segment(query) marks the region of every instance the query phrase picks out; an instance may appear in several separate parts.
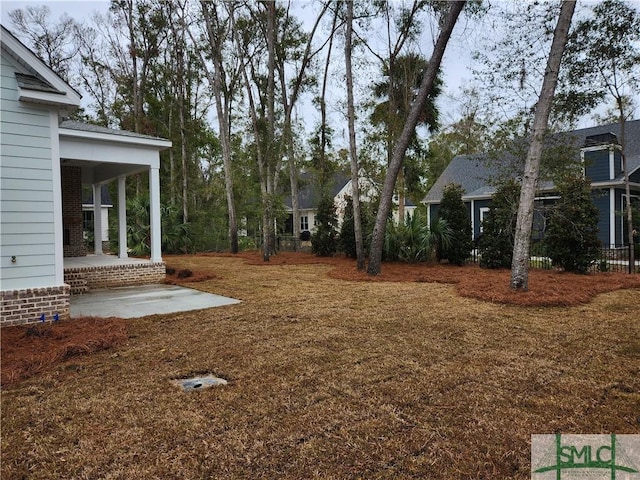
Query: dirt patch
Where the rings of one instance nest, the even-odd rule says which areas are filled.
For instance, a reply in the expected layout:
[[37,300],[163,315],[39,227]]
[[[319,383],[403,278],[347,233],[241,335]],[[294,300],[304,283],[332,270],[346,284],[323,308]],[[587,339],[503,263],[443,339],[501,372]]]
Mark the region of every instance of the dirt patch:
[[116,346],[127,338],[125,321],[120,319],[108,319],[84,318],[51,323],[6,327],[2,329],[1,342],[2,347],[1,360],[2,364],[1,377],[1,384],[3,388],[16,383],[44,370],[49,368],[53,365],[74,357],[86,355]]

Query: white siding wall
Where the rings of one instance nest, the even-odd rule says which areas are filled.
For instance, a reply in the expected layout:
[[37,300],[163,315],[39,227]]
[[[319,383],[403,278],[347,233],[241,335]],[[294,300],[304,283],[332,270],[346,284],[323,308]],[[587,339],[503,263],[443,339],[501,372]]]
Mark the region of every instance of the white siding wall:
[[[1,64],[0,121],[1,148],[0,169],[0,254],[1,268],[0,289],[5,290],[42,287],[57,284],[55,263],[54,186],[52,167],[51,110],[34,108],[18,102],[17,84],[14,75],[15,71],[23,71],[3,51]],[[14,264],[11,260],[12,256],[17,257]]]

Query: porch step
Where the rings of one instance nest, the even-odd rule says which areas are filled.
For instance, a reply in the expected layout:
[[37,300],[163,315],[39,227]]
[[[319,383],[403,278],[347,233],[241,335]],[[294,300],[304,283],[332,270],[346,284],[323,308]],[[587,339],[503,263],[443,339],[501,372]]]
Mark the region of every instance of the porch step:
[[85,277],[85,272],[65,272],[64,277],[64,282],[70,286],[70,295],[76,295],[86,293],[89,291],[88,283]]

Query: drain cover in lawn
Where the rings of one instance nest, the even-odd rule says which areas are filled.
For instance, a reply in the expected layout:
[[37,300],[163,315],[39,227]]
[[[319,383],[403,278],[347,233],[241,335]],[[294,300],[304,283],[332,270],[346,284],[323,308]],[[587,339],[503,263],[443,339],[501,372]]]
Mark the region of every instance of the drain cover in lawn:
[[224,379],[216,377],[212,375],[206,376],[200,376],[191,378],[183,379],[177,379],[173,380],[173,383],[179,386],[186,392],[201,390],[215,386],[223,385],[227,385],[227,381]]

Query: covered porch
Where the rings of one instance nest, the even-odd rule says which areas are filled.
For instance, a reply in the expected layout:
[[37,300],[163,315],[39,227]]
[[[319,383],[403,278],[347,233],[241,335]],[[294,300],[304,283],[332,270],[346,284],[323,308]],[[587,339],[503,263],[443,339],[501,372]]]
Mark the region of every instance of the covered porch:
[[[63,121],[59,127],[62,201],[64,283],[70,284],[72,294],[83,293],[92,289],[144,284],[161,282],[164,278],[164,266],[161,249],[160,186],[159,172],[160,162],[159,152],[171,146],[171,142],[164,139],[72,121]],[[148,175],[149,195],[149,226],[150,260],[129,258],[127,238],[127,205],[126,179],[133,175]],[[114,256],[103,252],[103,235],[101,193],[102,186],[117,182],[117,228],[118,250]],[[82,185],[91,187],[93,191],[93,254],[88,255],[83,224]]]

